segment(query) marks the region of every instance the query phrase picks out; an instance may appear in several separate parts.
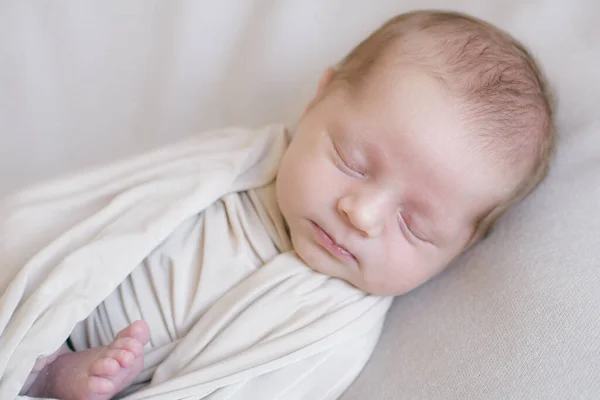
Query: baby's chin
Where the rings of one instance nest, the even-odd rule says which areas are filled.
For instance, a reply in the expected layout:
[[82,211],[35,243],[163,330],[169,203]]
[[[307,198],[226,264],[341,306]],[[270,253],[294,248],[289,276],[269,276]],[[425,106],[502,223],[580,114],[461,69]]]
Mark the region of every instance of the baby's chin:
[[364,291],[361,287],[353,283],[349,277],[343,276],[343,271],[339,271],[332,263],[331,261],[326,259],[326,257],[320,257],[313,251],[302,252],[302,247],[298,248],[295,248],[295,252],[308,268],[318,273],[332,278],[341,280],[352,286]]
[[318,248],[314,245],[301,239],[299,240],[292,236],[292,243],[296,254],[303,262],[307,267],[316,272],[332,278],[338,279],[363,292],[369,295],[380,296],[393,296],[397,295],[392,288],[386,287],[383,285],[370,284],[363,279],[359,274],[352,276],[352,271],[343,269],[348,267],[334,262],[325,255],[320,252]]
[[[307,267],[316,272],[328,275],[326,272],[322,270],[322,263],[319,262],[313,253],[309,251],[305,251],[304,246],[299,246],[294,243],[294,250],[296,254],[302,261]],[[321,268],[318,267],[321,266]]]
[[309,245],[311,244],[300,242],[299,240],[295,240],[292,236],[292,241],[294,249],[298,257],[303,261],[306,266],[316,272],[332,277],[337,278],[341,278],[333,274],[328,268],[330,261],[325,259],[314,246]]

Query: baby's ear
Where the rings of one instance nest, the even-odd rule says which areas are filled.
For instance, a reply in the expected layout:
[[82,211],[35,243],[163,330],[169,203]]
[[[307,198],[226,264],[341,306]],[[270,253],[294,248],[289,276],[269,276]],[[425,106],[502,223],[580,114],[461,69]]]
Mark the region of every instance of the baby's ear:
[[320,100],[326,91],[336,74],[336,70],[332,67],[328,67],[323,73],[318,83],[316,94],[306,107],[303,113],[303,116]]
[[322,74],[318,84],[317,91],[317,97],[324,93],[324,92],[329,85],[333,80],[335,76],[337,71],[333,68],[329,67]]

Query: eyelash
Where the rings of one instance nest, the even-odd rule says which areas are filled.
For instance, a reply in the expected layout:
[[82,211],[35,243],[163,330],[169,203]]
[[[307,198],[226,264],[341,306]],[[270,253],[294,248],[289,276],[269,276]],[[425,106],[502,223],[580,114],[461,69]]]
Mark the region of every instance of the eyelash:
[[353,175],[357,175],[359,177],[365,177],[366,174],[358,168],[354,166],[354,167],[349,165],[351,164],[345,160],[341,153],[335,145],[335,144],[333,146],[335,150],[337,157],[340,160],[343,165],[343,169],[348,170],[344,172],[347,172]]
[[406,217],[401,213],[399,213],[398,216],[399,221],[406,229],[412,237],[422,242],[424,242],[426,241],[414,233],[414,231],[410,228],[409,223],[406,221]]

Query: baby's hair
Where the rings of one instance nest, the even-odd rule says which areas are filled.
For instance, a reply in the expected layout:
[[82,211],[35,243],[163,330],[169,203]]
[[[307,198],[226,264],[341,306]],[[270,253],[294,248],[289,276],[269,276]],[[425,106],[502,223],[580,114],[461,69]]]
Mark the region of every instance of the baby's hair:
[[492,161],[509,168],[509,172],[524,175],[523,179],[510,197],[481,218],[476,229],[476,236],[483,236],[494,223],[508,208],[528,195],[548,174],[550,160],[555,147],[555,130],[553,120],[553,101],[546,81],[536,62],[524,46],[505,32],[483,21],[461,13],[437,11],[416,11],[393,17],[352,50],[337,66],[334,82],[347,84],[352,88],[357,88],[367,81],[371,73],[382,65],[389,66],[388,62],[415,65],[421,68],[442,83],[461,105],[461,111],[480,137],[479,144],[488,154]]

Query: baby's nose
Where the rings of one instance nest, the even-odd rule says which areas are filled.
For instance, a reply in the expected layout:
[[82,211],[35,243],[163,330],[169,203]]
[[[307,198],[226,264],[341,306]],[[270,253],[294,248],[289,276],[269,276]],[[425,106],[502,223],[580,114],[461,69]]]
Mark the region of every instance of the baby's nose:
[[383,230],[386,220],[385,216],[387,207],[384,200],[383,196],[366,196],[361,198],[355,197],[343,197],[338,203],[338,210],[351,224],[354,228],[358,230],[365,236],[373,238],[379,236]]

